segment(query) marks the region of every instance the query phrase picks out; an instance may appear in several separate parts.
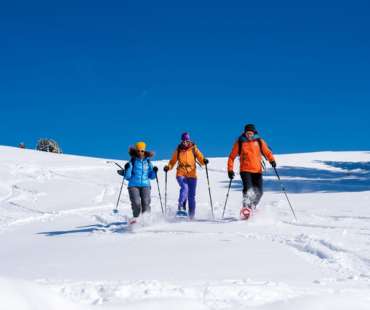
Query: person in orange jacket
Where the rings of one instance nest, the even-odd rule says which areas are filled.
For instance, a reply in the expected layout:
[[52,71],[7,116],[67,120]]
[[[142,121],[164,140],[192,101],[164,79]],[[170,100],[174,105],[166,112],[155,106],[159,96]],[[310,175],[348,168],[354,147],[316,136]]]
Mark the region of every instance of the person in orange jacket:
[[263,194],[263,182],[262,173],[263,169],[262,164],[262,156],[266,158],[270,163],[272,167],[276,168],[276,162],[272,152],[269,148],[264,140],[259,136],[255,126],[253,124],[249,124],[244,127],[244,132],[234,144],[228,159],[227,168],[229,178],[233,179],[235,175],[233,169],[235,157],[239,156],[240,162],[240,174],[243,185],[243,209],[248,208],[247,212],[243,215],[249,214],[251,210],[256,208]]
[[197,180],[196,167],[197,162],[201,165],[205,165],[209,162],[203,155],[195,144],[191,141],[189,133],[183,133],[181,137],[181,142],[174,152],[172,158],[164,168],[166,173],[174,167],[178,161],[176,178],[180,188],[178,204],[178,215],[186,216],[186,202],[188,199],[189,208],[189,212],[188,214],[191,219],[194,217],[195,213],[196,204],[195,200]]

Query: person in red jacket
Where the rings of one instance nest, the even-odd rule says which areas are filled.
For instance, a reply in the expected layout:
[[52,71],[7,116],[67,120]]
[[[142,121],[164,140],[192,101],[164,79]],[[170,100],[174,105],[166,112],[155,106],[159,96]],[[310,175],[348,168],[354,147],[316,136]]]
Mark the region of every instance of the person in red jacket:
[[[270,163],[272,167],[276,167],[276,162],[272,152],[269,148],[264,140],[259,136],[255,126],[251,124],[246,125],[243,133],[234,144],[228,159],[227,168],[229,178],[233,179],[235,175],[233,167],[235,158],[239,155],[240,161],[240,174],[243,185],[243,208],[241,212],[241,215],[248,215],[251,210],[256,208],[263,194],[263,182],[262,173],[263,169],[262,164],[262,157],[265,157]],[[248,210],[243,210],[243,209],[248,208]]]

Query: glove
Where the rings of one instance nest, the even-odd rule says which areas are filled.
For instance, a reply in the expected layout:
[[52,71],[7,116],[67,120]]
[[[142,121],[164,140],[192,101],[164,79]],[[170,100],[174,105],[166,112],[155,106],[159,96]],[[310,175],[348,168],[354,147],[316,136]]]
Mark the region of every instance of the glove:
[[277,165],[275,161],[271,161],[270,163],[273,168],[276,168]]
[[235,175],[234,171],[228,171],[228,176],[231,180],[232,179],[236,176]]
[[204,157],[203,161],[206,166],[209,162],[209,160],[205,158]]
[[124,176],[124,171],[126,170],[122,169],[118,169],[120,170],[117,170],[117,172],[120,176]]
[[169,166],[167,165],[163,167],[165,168],[163,170],[166,172],[170,171],[169,170]]
[[153,169],[153,170],[156,174],[158,171],[158,167],[154,166]]
[[130,166],[130,163],[128,162],[127,162],[124,167],[126,171]]

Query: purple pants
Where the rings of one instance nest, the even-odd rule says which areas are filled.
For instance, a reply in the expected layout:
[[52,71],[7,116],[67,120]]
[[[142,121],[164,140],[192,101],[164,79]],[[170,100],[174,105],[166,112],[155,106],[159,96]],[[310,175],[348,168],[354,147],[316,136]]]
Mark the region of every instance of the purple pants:
[[194,217],[195,213],[196,204],[195,199],[197,180],[196,178],[190,178],[179,176],[178,175],[177,180],[177,181],[180,187],[179,202],[179,208],[185,206],[183,205],[187,202],[185,201],[188,200],[189,208],[189,217]]

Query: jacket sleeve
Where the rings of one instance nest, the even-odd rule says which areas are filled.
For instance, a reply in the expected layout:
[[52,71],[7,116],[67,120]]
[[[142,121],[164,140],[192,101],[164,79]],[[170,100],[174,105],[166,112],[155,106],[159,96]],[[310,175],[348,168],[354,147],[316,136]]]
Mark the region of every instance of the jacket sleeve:
[[227,171],[233,171],[234,167],[234,161],[236,157],[239,153],[239,145],[238,141],[236,142],[235,142],[232,149],[228,159],[227,166]]
[[269,148],[265,141],[261,139],[261,143],[262,151],[265,156],[268,160],[269,162],[274,161],[275,161],[275,159],[272,152]]
[[198,160],[201,165],[205,165],[204,160],[204,156],[198,148],[197,146],[194,146],[195,156],[197,160]]
[[171,160],[169,161],[168,166],[170,170],[174,167],[178,159],[177,157],[178,153],[177,149],[176,149],[172,156]]
[[150,161],[149,165],[148,176],[148,178],[152,180],[156,178],[156,174],[153,169],[153,165]]
[[131,179],[132,175],[132,171],[133,167],[131,162],[129,162],[129,166],[126,170],[125,168],[124,177],[124,179],[129,181]]

